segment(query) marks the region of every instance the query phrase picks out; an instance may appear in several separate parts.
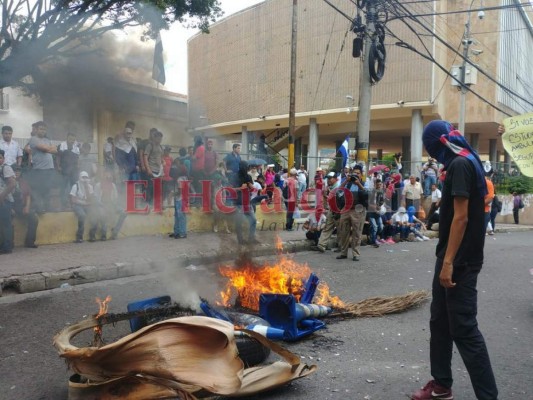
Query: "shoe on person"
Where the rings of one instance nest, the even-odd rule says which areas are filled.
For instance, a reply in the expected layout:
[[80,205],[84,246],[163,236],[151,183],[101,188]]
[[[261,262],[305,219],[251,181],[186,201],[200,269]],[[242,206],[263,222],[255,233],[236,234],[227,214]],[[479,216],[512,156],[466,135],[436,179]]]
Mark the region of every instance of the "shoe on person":
[[77,239],[73,242],[76,243],[83,243],[83,239]]
[[429,241],[430,239],[430,238],[424,235],[422,238],[424,241]]
[[453,400],[452,390],[444,387],[438,384],[435,380],[430,380],[425,386],[414,393],[411,397],[412,400],[434,400],[432,399],[441,400]]
[[342,254],[338,256],[337,255],[336,259],[347,259],[347,255],[342,255]]
[[325,247],[318,245],[317,248],[318,251],[322,253],[325,253],[326,249]]
[[216,233],[218,233],[218,227],[215,225],[213,228],[213,232]]
[[310,250],[315,251],[320,251],[319,247],[315,245],[311,245],[310,248]]
[[421,242],[425,240],[421,237],[416,237],[416,241]]
[[397,243],[391,238],[393,237],[388,237],[390,238],[386,239],[386,243],[391,245]]
[[352,260],[355,261],[359,261],[360,259],[360,257],[356,255],[352,257]]
[[492,230],[488,232],[488,235],[494,235],[494,231]]
[[375,240],[377,241],[372,244],[372,247],[377,248],[379,248],[380,247],[377,240]]

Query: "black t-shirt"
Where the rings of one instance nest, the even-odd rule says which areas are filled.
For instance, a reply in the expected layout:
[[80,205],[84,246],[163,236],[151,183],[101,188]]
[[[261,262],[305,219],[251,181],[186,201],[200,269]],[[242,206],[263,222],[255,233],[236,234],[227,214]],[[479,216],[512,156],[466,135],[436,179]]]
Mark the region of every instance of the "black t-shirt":
[[[250,183],[253,184],[253,180],[250,175],[246,174],[235,174],[232,184],[235,189],[236,187],[237,193],[237,198],[235,204],[238,205],[244,205],[249,207],[250,203],[250,196],[251,192],[249,188],[241,189],[241,185]],[[244,199],[247,201],[243,202],[243,195],[245,196]]]
[[458,155],[450,164],[447,170],[443,188],[440,210],[439,231],[439,240],[436,251],[437,258],[443,259],[445,255],[448,243],[448,239],[454,214],[453,202],[455,197],[464,197],[469,199],[468,206],[468,221],[462,242],[459,248],[454,261],[454,266],[466,265],[482,267],[483,259],[483,251],[485,238],[484,219],[484,198],[477,185],[477,178],[475,169],[471,162],[466,158]]

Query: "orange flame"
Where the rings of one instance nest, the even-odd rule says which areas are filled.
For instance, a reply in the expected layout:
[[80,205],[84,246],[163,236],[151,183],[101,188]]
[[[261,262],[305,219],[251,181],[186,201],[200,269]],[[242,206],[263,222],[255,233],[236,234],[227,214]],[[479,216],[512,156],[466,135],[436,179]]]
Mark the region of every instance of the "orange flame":
[[278,253],[281,253],[283,250],[283,244],[282,239],[278,236],[276,236],[276,242],[275,246]]
[[[97,297],[95,298],[96,302],[99,306],[99,311],[95,318],[97,318],[108,313],[108,306],[110,302],[112,299],[112,297],[108,295],[105,299],[106,300],[101,300],[101,299]],[[95,328],[94,326],[94,332],[98,334],[101,334],[101,328],[100,326],[96,326]]]
[[[256,264],[250,261],[238,268],[230,266],[219,266],[219,273],[228,279],[225,289],[220,293],[222,306],[232,306],[232,300],[237,299],[241,306],[254,310],[259,310],[259,298],[261,294],[293,294],[298,302],[304,292],[304,286],[312,271],[307,264],[300,264],[288,257],[281,255],[274,264]],[[312,303],[343,308],[344,304],[338,297],[330,295],[328,285],[320,281]]]

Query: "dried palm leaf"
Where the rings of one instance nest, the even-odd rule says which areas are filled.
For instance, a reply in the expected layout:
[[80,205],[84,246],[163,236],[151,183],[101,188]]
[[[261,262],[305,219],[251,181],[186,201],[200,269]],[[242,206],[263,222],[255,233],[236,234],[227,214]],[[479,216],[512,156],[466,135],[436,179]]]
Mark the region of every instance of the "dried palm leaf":
[[332,317],[376,317],[388,314],[402,312],[408,309],[419,305],[429,298],[429,292],[425,291],[414,291],[404,295],[388,297],[385,296],[369,298],[356,303],[348,303],[342,308],[337,308],[335,312],[329,315]]
[[101,347],[76,348],[69,341],[80,332],[95,327],[99,322],[95,319],[88,319],[66,328],[55,337],[54,343],[61,357],[65,358],[71,368],[81,376],[78,382],[71,380],[69,390],[69,400],[93,399],[136,400],[179,398],[188,400],[219,395],[244,396],[273,388],[310,374],[316,370],[316,366],[309,366],[300,363],[300,358],[282,347],[252,332],[248,333],[287,360],[266,366],[244,369],[242,361],[238,358],[233,326],[229,323],[211,318],[192,316],[168,320],[146,327],[111,344]]

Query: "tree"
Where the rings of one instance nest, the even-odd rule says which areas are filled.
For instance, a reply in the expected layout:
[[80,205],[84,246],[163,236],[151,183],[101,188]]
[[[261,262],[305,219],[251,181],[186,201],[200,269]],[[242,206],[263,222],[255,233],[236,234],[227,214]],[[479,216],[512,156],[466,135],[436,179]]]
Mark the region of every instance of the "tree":
[[77,56],[85,50],[89,51],[93,40],[100,37],[106,32],[132,26],[145,26],[145,37],[154,37],[159,30],[168,28],[172,22],[179,22],[208,31],[209,23],[214,21],[223,14],[218,0],[152,0],[130,1],[92,0],[0,0],[1,9],[0,24],[0,87],[21,87],[32,93],[33,82],[40,77],[40,68],[48,62],[66,57]]

